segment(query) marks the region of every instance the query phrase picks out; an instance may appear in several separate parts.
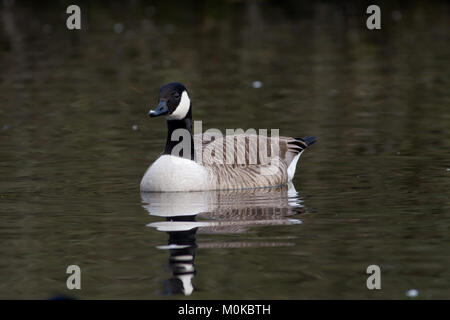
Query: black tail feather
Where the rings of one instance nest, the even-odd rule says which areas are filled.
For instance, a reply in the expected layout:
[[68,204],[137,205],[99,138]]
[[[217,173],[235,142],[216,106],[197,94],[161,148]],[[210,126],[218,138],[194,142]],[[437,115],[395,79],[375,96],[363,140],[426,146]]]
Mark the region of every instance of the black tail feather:
[[303,147],[305,148],[310,146],[316,142],[316,137],[314,136],[305,136],[307,137],[297,138],[297,140],[299,140],[303,142],[305,146]]

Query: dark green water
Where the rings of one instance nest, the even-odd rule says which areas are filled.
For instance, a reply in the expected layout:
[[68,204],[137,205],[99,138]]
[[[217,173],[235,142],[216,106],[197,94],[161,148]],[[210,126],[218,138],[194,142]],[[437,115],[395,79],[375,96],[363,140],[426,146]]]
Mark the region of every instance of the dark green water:
[[[39,4],[28,1],[0,6],[0,298],[45,299],[59,293],[86,299],[135,299],[180,298],[180,268],[192,275],[192,299],[279,299],[348,298],[407,299],[406,292],[416,288],[419,299],[450,299],[450,59],[449,6],[443,2],[415,2],[400,7],[382,3],[382,30],[370,31],[365,28],[365,7],[327,2],[277,5],[252,1],[186,4],[174,10],[173,4],[117,3],[104,8],[94,3],[82,2],[82,31],[70,31],[65,28],[65,1]],[[203,120],[203,128],[279,128],[282,135],[293,136],[316,135],[319,141],[302,155],[294,182],[296,193],[283,189],[266,192],[149,198],[139,192],[140,177],[163,149],[166,134],[165,121],[146,117],[148,110],[156,105],[159,86],[168,81],[184,82],[190,92],[195,120]],[[66,266],[78,264],[82,271],[82,290],[66,290]],[[372,264],[381,266],[381,290],[366,289],[366,267]],[[167,215],[183,221],[178,233],[166,225]],[[179,254],[196,256],[187,263],[172,263]],[[259,90],[252,87],[254,80],[263,83]]]

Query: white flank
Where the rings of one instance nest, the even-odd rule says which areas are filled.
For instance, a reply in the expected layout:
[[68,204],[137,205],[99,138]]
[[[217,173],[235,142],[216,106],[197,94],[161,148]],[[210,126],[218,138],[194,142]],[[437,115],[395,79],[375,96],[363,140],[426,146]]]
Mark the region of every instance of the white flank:
[[293,178],[296,170],[296,166],[301,154],[304,152],[302,150],[292,161],[289,166],[287,170],[288,174],[288,181],[291,181]]
[[169,120],[179,120],[184,119],[187,114],[189,110],[190,104],[190,100],[186,91],[183,91],[179,104],[173,113],[165,117]]

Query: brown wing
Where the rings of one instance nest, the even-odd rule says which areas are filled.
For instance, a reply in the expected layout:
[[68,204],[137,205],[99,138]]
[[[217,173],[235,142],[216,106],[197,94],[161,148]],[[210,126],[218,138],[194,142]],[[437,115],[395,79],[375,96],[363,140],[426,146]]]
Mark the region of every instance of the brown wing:
[[202,135],[194,135],[194,140],[196,151],[196,161],[204,166],[210,172],[211,182],[216,185],[218,189],[234,189],[263,187],[280,185],[286,183],[288,179],[287,169],[293,158],[306,148],[306,144],[300,140],[288,137],[271,138],[271,137],[246,134],[229,135],[225,136],[206,133]]

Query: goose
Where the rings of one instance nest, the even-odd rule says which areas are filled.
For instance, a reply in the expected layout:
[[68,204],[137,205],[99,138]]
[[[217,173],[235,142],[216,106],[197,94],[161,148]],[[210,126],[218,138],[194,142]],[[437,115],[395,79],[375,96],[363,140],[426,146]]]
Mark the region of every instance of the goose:
[[164,151],[148,168],[141,181],[139,189],[143,192],[180,192],[214,190],[245,189],[282,186],[292,180],[294,176],[298,160],[303,151],[315,142],[316,138],[312,136],[308,136],[301,138],[267,136],[250,133],[241,133],[223,136],[208,132],[197,134],[192,134],[192,105],[186,88],[183,84],[176,82],[164,84],[160,89],[158,104],[154,110],[150,110],[149,117],[166,116],[168,130],[166,144]]

